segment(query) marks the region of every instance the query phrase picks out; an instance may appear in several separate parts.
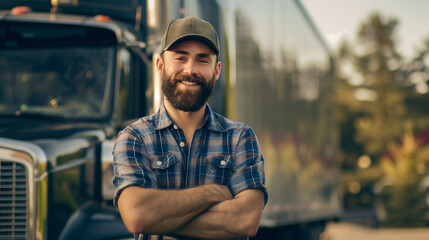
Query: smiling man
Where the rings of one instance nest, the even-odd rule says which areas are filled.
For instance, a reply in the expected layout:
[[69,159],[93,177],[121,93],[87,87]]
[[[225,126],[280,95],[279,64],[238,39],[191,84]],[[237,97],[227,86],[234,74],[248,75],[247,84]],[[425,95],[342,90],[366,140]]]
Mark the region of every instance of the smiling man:
[[245,239],[256,234],[263,208],[267,195],[264,183],[263,159],[257,139],[252,129],[243,123],[235,122],[213,112],[207,104],[221,71],[221,64],[218,60],[220,49],[216,32],[210,23],[195,17],[189,17],[173,21],[169,26],[162,40],[163,53],[156,63],[157,70],[162,76],[162,88],[164,95],[164,102],[157,113],[143,118],[128,126],[119,134],[114,150],[114,183],[117,188],[114,201],[128,230],[136,235],[137,239]]

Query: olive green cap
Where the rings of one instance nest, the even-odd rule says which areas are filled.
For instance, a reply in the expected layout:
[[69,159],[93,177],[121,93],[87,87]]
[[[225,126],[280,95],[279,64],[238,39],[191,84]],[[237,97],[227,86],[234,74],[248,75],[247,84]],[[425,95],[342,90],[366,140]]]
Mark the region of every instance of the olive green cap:
[[194,40],[202,42],[212,49],[212,50],[217,56],[220,51],[219,42],[216,31],[212,25],[208,22],[204,20],[200,19],[196,17],[187,17],[172,21],[168,27],[165,33],[161,43],[162,49],[163,52],[169,49],[176,43],[180,41],[189,40]]

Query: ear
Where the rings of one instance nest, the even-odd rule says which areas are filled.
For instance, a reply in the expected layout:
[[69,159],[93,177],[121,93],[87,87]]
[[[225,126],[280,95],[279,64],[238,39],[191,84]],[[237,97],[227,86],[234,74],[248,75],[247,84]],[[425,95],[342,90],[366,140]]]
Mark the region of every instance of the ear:
[[164,65],[163,61],[161,57],[162,56],[159,56],[156,61],[156,68],[159,74],[162,74],[163,73]]
[[216,64],[215,69],[215,80],[217,81],[219,78],[221,71],[221,63],[219,60]]

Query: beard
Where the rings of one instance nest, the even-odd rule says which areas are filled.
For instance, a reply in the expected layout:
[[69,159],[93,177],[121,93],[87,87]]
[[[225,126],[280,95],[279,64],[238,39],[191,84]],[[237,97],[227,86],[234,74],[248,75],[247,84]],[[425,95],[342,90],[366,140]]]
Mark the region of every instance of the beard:
[[[201,76],[197,74],[187,75],[180,74],[176,75],[172,74],[168,76],[164,71],[162,78],[162,87],[163,93],[171,104],[175,108],[182,111],[189,112],[193,112],[197,111],[203,107],[206,103],[213,93],[215,84],[215,77],[214,73],[211,80],[207,81]],[[177,84],[183,81],[192,82],[200,87],[196,89],[188,89],[182,90],[178,89]]]

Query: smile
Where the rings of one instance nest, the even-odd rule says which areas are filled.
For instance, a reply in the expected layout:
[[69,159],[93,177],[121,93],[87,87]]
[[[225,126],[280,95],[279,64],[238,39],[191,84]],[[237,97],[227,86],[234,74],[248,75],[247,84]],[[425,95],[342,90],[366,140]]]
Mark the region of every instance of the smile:
[[194,82],[185,81],[181,81],[182,84],[189,86],[194,86],[198,84]]

